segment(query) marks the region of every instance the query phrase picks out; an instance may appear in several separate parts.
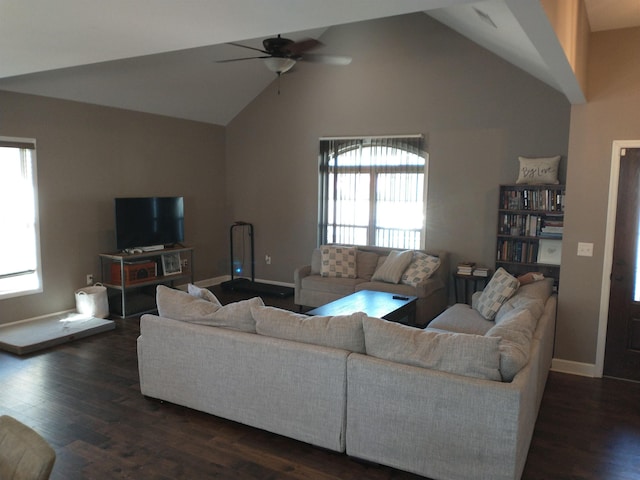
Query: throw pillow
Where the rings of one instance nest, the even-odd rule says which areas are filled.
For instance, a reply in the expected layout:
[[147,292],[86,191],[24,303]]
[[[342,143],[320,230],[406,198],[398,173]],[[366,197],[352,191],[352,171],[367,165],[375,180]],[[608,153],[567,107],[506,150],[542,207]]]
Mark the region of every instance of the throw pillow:
[[187,291],[191,295],[195,297],[203,299],[218,305],[222,306],[221,302],[217,298],[210,290],[203,288],[198,287],[190,283],[189,282]]
[[356,278],[356,247],[334,246],[325,245],[321,247],[321,276],[326,277]]
[[519,286],[519,281],[500,266],[487,285],[478,299],[476,309],[482,316],[488,320],[493,320],[503,303],[507,301],[517,290]]
[[415,286],[432,276],[440,265],[440,258],[420,252],[414,252],[412,260],[409,266],[402,275],[401,279],[401,283],[413,286]]
[[255,333],[255,322],[251,313],[251,308],[264,305],[263,301],[258,297],[233,303],[223,306],[191,295],[185,292],[162,285],[158,285],[156,292],[156,299],[159,315],[166,318],[205,325],[221,327],[247,332]]
[[311,316],[299,314],[273,307],[264,306],[252,308],[252,314],[256,323],[256,332],[261,335],[312,344],[342,349],[365,354],[364,337],[362,326],[362,320],[366,315],[360,311],[350,315],[330,316]]
[[516,183],[519,184],[558,184],[558,170],[559,162],[561,157],[559,156],[533,158],[519,157],[519,176]]
[[366,351],[367,355],[403,364],[432,369],[470,377],[499,381],[501,377],[499,369],[500,365],[499,338],[486,336],[428,331],[376,318],[364,317],[363,323]]
[[398,284],[403,274],[411,262],[413,257],[413,251],[409,250],[405,251],[394,251],[396,250],[390,252],[387,258],[382,264],[374,273],[372,279],[374,281],[379,281]]
[[503,381],[512,381],[516,374],[528,363],[530,356],[531,343],[536,325],[537,321],[528,308],[522,308],[512,311],[507,314],[500,323],[490,329],[486,334],[487,336],[500,337],[501,339],[499,347],[500,353],[500,370]]

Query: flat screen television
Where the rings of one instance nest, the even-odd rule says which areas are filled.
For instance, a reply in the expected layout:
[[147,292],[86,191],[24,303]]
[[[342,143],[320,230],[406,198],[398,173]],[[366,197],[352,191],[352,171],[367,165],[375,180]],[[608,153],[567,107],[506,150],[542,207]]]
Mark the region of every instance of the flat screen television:
[[130,197],[128,198],[115,198],[115,216],[116,246],[118,250],[139,249],[145,249],[145,247],[156,247],[176,244],[184,241],[184,204],[183,197]]

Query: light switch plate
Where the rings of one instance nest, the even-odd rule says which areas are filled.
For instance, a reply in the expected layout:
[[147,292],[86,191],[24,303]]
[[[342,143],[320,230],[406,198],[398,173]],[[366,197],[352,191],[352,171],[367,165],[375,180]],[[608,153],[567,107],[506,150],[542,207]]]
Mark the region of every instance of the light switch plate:
[[578,256],[583,256],[592,257],[593,255],[593,243],[578,242],[577,253]]

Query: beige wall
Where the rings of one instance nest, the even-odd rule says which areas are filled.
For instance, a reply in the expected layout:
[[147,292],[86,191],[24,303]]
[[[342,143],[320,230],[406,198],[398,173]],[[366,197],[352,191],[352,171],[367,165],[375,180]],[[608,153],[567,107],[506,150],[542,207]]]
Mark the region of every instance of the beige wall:
[[584,0],[541,0],[542,5],[549,20],[562,46],[566,56],[584,93],[587,89],[587,77],[588,43],[590,28]]
[[[640,122],[637,117],[640,110],[640,57],[637,52],[640,41],[640,28],[592,33],[589,48],[588,84],[588,105],[572,106],[570,134],[565,226],[565,236],[563,240],[562,285],[559,303],[557,334],[555,357],[588,364],[596,363],[596,353],[603,268],[610,269],[610,265],[604,266],[604,246],[609,182],[613,140],[640,140]],[[577,242],[594,242],[594,257],[576,257]]]
[[22,297],[0,300],[0,323],[4,323],[75,308],[74,291],[85,285],[85,274],[92,273],[99,279],[98,252],[115,251],[113,198],[117,196],[185,196],[185,243],[195,247],[195,279],[211,278],[226,272],[226,264],[219,258],[219,252],[227,250],[224,186],[224,128],[212,125],[40,97],[0,91],[0,136],[36,138],[37,144],[39,196],[44,293]]
[[[274,82],[227,127],[228,193],[234,220],[250,221],[256,226],[256,277],[291,283],[295,267],[307,263],[317,240],[318,138],[324,136],[424,133],[427,138],[430,162],[427,247],[450,250],[454,263],[465,258],[493,267],[495,259],[498,187],[502,183],[514,183],[518,174],[518,155],[561,155],[566,166],[570,107],[563,95],[423,14],[417,14],[331,28],[321,40],[331,47],[330,52],[351,55],[354,61],[346,68],[303,63],[281,78],[279,96]],[[265,253],[272,257],[272,265],[264,264]]]

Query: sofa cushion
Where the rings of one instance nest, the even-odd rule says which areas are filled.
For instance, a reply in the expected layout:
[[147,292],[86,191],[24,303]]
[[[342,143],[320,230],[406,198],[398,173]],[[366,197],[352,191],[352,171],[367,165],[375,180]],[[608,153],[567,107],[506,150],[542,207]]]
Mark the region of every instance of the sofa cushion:
[[392,250],[383,263],[376,270],[372,277],[372,280],[398,284],[403,274],[411,262],[413,257],[413,251],[409,250],[403,251]]
[[347,350],[360,353],[365,353],[364,337],[362,320],[366,315],[361,312],[354,313],[350,315],[334,316],[308,316],[273,307],[262,306],[252,308],[252,314],[256,323],[256,332],[261,335]]
[[431,276],[437,270],[440,265],[440,258],[420,252],[415,251],[413,254],[412,260],[408,267],[401,276],[401,283],[415,286]]
[[540,318],[544,310],[544,303],[539,299],[532,298],[516,294],[501,307],[495,317],[495,324],[500,324],[504,318],[508,317],[508,314],[514,310],[525,308],[529,310],[536,321]]
[[377,267],[379,255],[377,253],[365,251],[358,249],[356,257],[357,265],[357,277],[362,279],[366,281],[370,281]]
[[486,336],[500,337],[500,369],[503,381],[512,381],[516,374],[528,363],[530,355],[531,343],[537,323],[530,310],[526,307],[512,310],[505,315],[500,324],[497,324],[487,332]]
[[516,292],[519,286],[519,281],[500,266],[487,285],[478,299],[477,306],[477,310],[482,316],[488,320],[493,320],[501,306]]
[[217,305],[222,306],[221,302],[218,299],[211,291],[205,288],[201,288],[189,283],[187,288],[187,292],[191,295],[197,298],[201,298]]
[[323,277],[319,275],[310,275],[303,278],[301,282],[302,288],[307,290],[324,292],[337,295],[346,296],[354,292],[358,284],[365,282],[363,279],[357,278],[352,279],[348,278],[327,277]]
[[544,303],[549,297],[553,292],[554,278],[545,278],[544,279],[524,285],[521,285],[518,291],[518,295],[525,296],[532,298],[539,299]]
[[321,248],[321,276],[326,277],[352,278],[356,278],[356,247],[329,245],[323,245]]
[[311,264],[311,269],[310,273],[313,275],[321,275],[322,256],[320,248],[315,248],[312,253]]
[[221,327],[247,332],[255,333],[255,322],[251,313],[251,307],[265,305],[259,297],[228,304],[224,306],[191,295],[185,292],[167,287],[159,284],[156,291],[156,299],[159,316],[167,318],[205,325]]
[[448,308],[429,323],[428,328],[443,330],[453,333],[462,333],[478,335],[484,335],[496,324],[492,321],[488,321],[476,310],[465,304],[456,304]]
[[499,369],[500,365],[499,338],[495,337],[463,334],[431,332],[376,318],[367,317],[363,319],[366,353],[372,356],[399,363],[477,378],[500,381],[501,377]]
[[533,314],[534,318],[538,319],[542,314],[544,309],[544,305],[549,297],[552,293],[554,280],[551,278],[545,278],[543,280],[520,286],[515,295],[514,295],[502,305],[496,315],[495,320],[498,324],[504,315],[510,311],[521,307],[528,306]]

